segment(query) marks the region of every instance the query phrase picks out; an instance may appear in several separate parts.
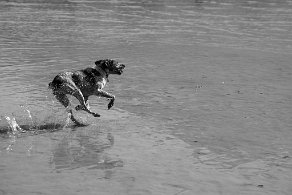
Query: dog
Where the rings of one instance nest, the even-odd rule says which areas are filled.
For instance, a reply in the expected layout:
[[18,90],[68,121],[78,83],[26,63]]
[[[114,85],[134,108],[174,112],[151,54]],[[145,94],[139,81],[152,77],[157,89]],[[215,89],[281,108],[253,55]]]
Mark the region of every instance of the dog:
[[85,69],[74,71],[60,72],[49,84],[49,88],[52,89],[53,93],[56,98],[67,110],[72,121],[76,123],[77,125],[80,124],[74,117],[71,109],[68,109],[70,103],[67,95],[71,95],[75,97],[79,100],[80,104],[75,107],[76,110],[83,110],[95,117],[100,117],[100,114],[91,111],[89,105],[88,100],[89,96],[94,95],[107,98],[110,100],[108,104],[108,110],[114,105],[115,96],[103,90],[103,89],[108,81],[108,75],[113,74],[121,75],[125,66],[124,64],[119,64],[116,60],[108,59],[103,60],[97,60],[94,67],[89,67]]

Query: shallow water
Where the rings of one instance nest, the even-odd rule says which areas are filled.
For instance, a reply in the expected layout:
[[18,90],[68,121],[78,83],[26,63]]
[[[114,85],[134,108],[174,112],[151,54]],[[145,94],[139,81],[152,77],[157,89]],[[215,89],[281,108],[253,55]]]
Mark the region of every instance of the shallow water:
[[[0,114],[0,194],[236,194],[290,194],[292,190],[292,68],[291,64],[292,40],[292,1],[284,0],[221,1],[187,0],[179,1],[165,0],[153,1],[117,0],[105,1],[81,0],[77,1],[14,0],[0,2],[0,87],[1,91]],[[80,69],[92,65],[95,60],[101,58],[113,58],[127,65],[124,74],[120,76],[110,76],[106,90],[118,97],[112,110],[106,110],[107,100],[90,97],[91,108],[101,114],[102,118],[94,118],[81,112],[74,113],[89,126],[76,128],[68,119],[65,111],[46,87],[56,74],[65,70]],[[72,104],[77,104],[73,97]]]

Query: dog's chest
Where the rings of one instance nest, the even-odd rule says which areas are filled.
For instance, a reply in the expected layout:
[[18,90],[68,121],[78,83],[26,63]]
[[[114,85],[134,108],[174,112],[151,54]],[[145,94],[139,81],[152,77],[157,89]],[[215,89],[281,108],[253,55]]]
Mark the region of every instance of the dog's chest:
[[103,89],[105,86],[107,82],[107,79],[106,78],[102,78],[99,83],[101,89]]

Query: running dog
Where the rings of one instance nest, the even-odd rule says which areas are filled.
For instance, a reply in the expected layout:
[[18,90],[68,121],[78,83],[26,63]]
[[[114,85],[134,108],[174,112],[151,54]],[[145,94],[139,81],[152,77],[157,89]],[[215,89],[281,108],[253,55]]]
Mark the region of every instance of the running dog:
[[[89,67],[85,69],[81,70],[64,72],[58,74],[49,84],[49,88],[51,88],[56,99],[67,109],[69,105],[69,100],[67,94],[71,95],[75,97],[79,100],[80,104],[74,108],[77,110],[83,110],[91,114],[95,117],[100,117],[99,114],[91,111],[89,106],[88,101],[89,96],[94,95],[107,98],[110,100],[108,104],[108,110],[114,105],[115,96],[107,92],[102,90],[108,81],[109,74],[116,74],[121,75],[125,66],[124,64],[119,64],[116,60],[108,59],[100,60],[95,62],[96,67]],[[74,117],[71,109],[67,110],[72,121],[76,123],[76,124],[80,124]]]

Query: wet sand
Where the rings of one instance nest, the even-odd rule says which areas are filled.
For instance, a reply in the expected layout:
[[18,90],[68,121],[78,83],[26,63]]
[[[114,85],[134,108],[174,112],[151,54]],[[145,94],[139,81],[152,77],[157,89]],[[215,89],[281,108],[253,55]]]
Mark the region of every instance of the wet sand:
[[[74,129],[66,128],[59,131],[31,136],[24,136],[13,143],[13,151],[1,151],[1,189],[4,194],[236,194],[287,194],[292,190],[290,185],[292,176],[291,170],[291,157],[283,155],[278,157],[266,155],[265,159],[248,160],[236,166],[227,166],[238,161],[242,161],[239,156],[232,158],[226,154],[216,154],[207,147],[200,144],[200,140],[191,145],[168,133],[167,128],[162,125],[157,126],[157,123],[146,120],[119,109],[101,113],[107,115],[97,124]],[[13,161],[13,159],[21,159],[21,163]]]

